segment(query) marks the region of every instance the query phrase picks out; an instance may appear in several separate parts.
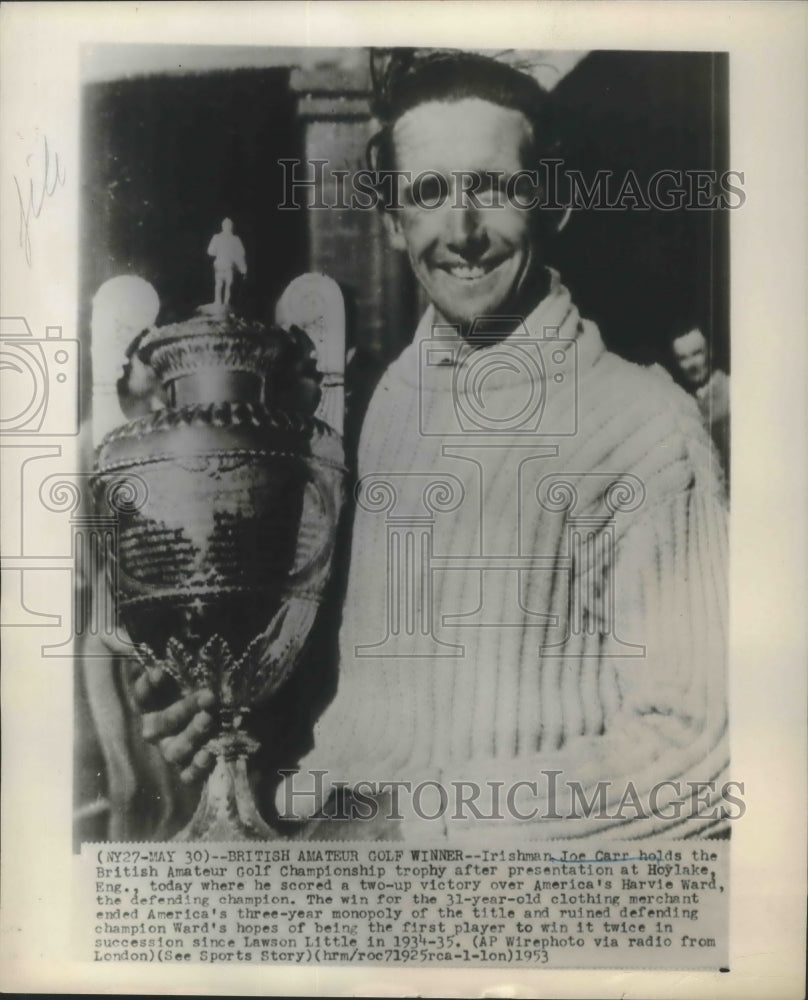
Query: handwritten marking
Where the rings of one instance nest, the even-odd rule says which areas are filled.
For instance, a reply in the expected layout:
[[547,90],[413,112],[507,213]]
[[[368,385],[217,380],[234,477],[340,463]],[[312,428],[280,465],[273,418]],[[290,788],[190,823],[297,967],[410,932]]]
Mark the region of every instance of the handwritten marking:
[[[15,174],[14,179],[17,190],[19,205],[19,245],[24,251],[27,264],[31,267],[32,261],[31,224],[33,219],[38,219],[43,209],[46,198],[52,197],[58,187],[64,185],[66,178],[57,152],[52,159],[47,137],[43,136],[41,149],[37,162],[32,169],[39,176],[39,183],[35,183],[35,175],[28,176],[27,198],[23,193],[20,181]],[[26,158],[26,165],[30,166],[36,154],[31,152]]]

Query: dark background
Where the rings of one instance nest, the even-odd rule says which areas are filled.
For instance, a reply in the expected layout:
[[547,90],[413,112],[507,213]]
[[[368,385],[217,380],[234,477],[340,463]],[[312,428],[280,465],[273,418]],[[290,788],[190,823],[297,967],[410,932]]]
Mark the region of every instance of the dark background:
[[300,155],[301,139],[286,69],[261,69],[183,76],[152,76],[89,86],[85,89],[83,143],[83,247],[82,303],[86,306],[100,283],[120,273],[135,273],[154,284],[163,305],[159,323],[187,318],[199,304],[213,299],[212,265],[206,247],[226,215],[235,221],[235,229],[247,248],[251,276],[240,291],[239,310],[256,316],[279,290],[305,267],[304,234],[296,213],[278,212],[283,178],[277,157]]
[[[729,370],[729,212],[683,209],[671,211],[577,211],[559,238],[554,258],[582,314],[597,321],[609,347],[632,360],[648,362],[665,358],[668,338],[684,324],[700,323],[705,334],[712,338],[714,363]],[[561,130],[562,154],[568,167],[579,168],[590,181],[598,169],[611,169],[619,179],[631,168],[643,184],[658,170],[716,170],[720,173],[738,165],[728,163],[728,54],[695,53],[591,52],[560,84],[554,93]]]

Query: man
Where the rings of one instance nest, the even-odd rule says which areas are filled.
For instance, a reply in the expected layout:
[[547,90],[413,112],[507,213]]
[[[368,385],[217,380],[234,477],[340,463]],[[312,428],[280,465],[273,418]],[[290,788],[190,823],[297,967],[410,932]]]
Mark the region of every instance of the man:
[[728,479],[729,465],[729,417],[730,400],[729,377],[723,370],[717,368],[711,369],[708,344],[700,325],[687,323],[684,329],[675,334],[671,341],[671,348],[676,369],[687,389],[695,395],[706,426],[709,430],[718,451],[725,474]]
[[[709,830],[721,817],[713,783],[693,806],[690,780],[716,783],[727,763],[723,623],[726,584],[724,502],[696,407],[664,372],[633,366],[606,351],[595,325],[581,318],[559,278],[544,262],[562,213],[535,207],[533,169],[545,148],[545,95],[528,74],[488,58],[458,52],[412,57],[387,74],[376,109],[383,128],[372,145],[379,167],[401,171],[401,199],[389,198],[384,221],[394,246],[405,252],[431,303],[410,345],[384,374],[368,407],[359,448],[357,506],[341,635],[338,691],[315,728],[314,746],[275,800],[282,815],[315,814],[311,837],[372,838],[490,835],[516,827],[518,837],[678,835]],[[207,768],[190,705],[173,749],[188,778]],[[580,798],[599,803],[592,816],[582,815]],[[640,806],[624,807],[628,789]]]

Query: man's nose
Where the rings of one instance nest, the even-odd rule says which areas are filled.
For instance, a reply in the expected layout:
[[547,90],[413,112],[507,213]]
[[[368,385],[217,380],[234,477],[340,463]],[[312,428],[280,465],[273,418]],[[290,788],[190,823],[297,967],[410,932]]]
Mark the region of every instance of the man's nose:
[[487,242],[487,237],[479,209],[472,204],[467,197],[461,195],[458,199],[453,199],[447,210],[448,214],[447,227],[448,227],[447,242],[448,249],[457,254],[466,258],[475,258],[484,252]]

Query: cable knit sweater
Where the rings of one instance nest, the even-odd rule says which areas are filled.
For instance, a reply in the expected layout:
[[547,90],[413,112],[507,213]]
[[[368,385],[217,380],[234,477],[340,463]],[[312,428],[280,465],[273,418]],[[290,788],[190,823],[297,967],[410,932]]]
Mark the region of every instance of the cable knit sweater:
[[[528,838],[682,835],[717,830],[715,809],[727,762],[725,650],[727,551],[724,492],[717,460],[694,403],[661,369],[638,367],[606,351],[595,324],[581,318],[554,272],[548,294],[518,331],[498,346],[472,351],[455,340],[435,341],[430,307],[411,344],[386,372],[371,401],[360,441],[358,490],[348,591],[344,608],[338,692],[316,728],[314,749],[302,762],[296,788],[309,768],[327,770],[326,782],[409,780],[504,782],[500,804],[514,781],[524,782],[497,824],[468,810],[427,823],[402,804],[405,819],[425,835],[511,832]],[[584,818],[566,783],[578,781],[589,802],[600,780],[610,783],[601,802],[610,818]],[[718,782],[715,791],[703,791],[695,817],[687,781]],[[656,787],[655,809],[671,819],[649,814],[649,793]],[[629,781],[641,808],[626,803]],[[477,802],[485,817],[490,794]]]

